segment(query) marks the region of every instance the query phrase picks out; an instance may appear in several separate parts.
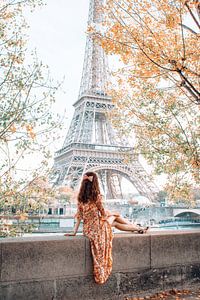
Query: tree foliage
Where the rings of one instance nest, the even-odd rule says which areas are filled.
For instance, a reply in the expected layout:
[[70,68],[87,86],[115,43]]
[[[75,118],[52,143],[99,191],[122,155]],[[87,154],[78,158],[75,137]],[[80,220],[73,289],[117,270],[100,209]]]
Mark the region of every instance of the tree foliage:
[[[43,176],[47,176],[48,161],[51,155],[49,150],[52,142],[59,134],[58,130],[61,125],[61,120],[59,116],[53,116],[52,107],[55,101],[55,94],[60,84],[54,84],[50,77],[48,67],[42,64],[37,58],[36,53],[28,54],[26,46],[28,25],[26,23],[24,15],[24,9],[35,9],[38,5],[42,5],[42,1],[38,0],[1,0],[0,5],[0,201],[2,210],[12,206],[17,206],[17,213],[24,213],[29,205],[28,198],[32,197],[35,191],[39,189],[39,193],[45,194],[48,191],[37,185],[38,179]],[[39,157],[34,166],[31,162],[34,155]],[[42,205],[43,198],[40,194],[40,205]],[[22,205],[25,200],[26,204]]]
[[200,183],[200,147],[199,143],[200,133],[199,129],[200,121],[199,107],[200,103],[200,91],[199,87],[200,63],[199,57],[200,41],[199,37],[200,31],[200,2],[196,0],[142,0],[108,0],[106,10],[107,18],[104,24],[104,32],[96,35],[99,41],[107,53],[118,55],[124,65],[115,72],[115,83],[110,91],[117,109],[113,113],[114,123],[123,134],[135,133],[135,149],[144,155],[150,164],[154,164],[156,174],[168,173],[168,181],[166,189],[171,199],[193,200],[193,194],[192,189]]

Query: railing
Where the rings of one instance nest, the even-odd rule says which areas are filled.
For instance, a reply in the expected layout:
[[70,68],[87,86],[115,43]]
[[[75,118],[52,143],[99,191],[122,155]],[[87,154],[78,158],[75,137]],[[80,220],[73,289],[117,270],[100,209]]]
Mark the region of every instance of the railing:
[[119,152],[123,153],[132,152],[134,148],[132,147],[121,146],[115,145],[108,145],[98,144],[100,145],[94,144],[74,143],[72,143],[67,146],[57,151],[55,154],[56,157],[61,155],[70,150],[75,149],[95,150],[98,151]]

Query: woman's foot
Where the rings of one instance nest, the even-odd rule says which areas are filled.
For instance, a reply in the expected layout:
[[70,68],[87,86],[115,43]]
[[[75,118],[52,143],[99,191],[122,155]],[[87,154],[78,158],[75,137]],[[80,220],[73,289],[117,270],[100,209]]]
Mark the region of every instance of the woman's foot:
[[149,226],[148,226],[144,228],[139,228],[137,232],[139,233],[137,234],[142,234],[146,233],[149,229]]

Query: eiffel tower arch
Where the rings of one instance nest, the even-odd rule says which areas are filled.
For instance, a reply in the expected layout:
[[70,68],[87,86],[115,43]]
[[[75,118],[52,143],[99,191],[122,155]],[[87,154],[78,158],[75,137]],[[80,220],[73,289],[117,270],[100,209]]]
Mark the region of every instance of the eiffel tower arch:
[[[66,185],[76,189],[80,182],[82,175],[87,171],[94,171],[98,173],[101,185],[104,191],[106,198],[123,198],[122,187],[122,177],[127,178],[140,193],[153,201],[158,190],[153,182],[140,163],[137,155],[134,154],[134,149],[128,145],[126,140],[118,137],[114,128],[113,128],[108,115],[114,107],[112,100],[106,93],[106,87],[108,75],[107,60],[106,56],[100,45],[95,42],[92,32],[87,37],[83,70],[78,100],[74,104],[75,111],[67,134],[62,148],[55,153],[54,166],[54,181],[56,185]],[[90,0],[88,25],[100,24],[104,18],[101,9],[104,0]],[[132,159],[127,162],[127,156]]]

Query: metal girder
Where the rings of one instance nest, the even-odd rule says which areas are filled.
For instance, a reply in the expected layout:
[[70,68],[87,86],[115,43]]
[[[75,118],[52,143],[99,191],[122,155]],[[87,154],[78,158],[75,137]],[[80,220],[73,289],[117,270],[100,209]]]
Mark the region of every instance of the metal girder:
[[[122,177],[126,178],[131,182],[141,195],[146,196],[154,201],[155,194],[159,191],[140,163],[137,156],[134,153],[133,148],[125,146],[128,142],[119,138],[116,134],[108,115],[114,107],[110,97],[106,94],[107,72],[107,63],[105,54],[100,45],[96,43],[93,34],[88,34],[87,38],[84,63],[79,96],[78,100],[74,104],[75,110],[68,133],[67,134],[62,148],[56,152],[54,162],[54,184],[61,185],[67,185],[76,188],[78,187],[82,176],[86,171],[95,171],[99,174],[100,183],[108,198],[123,198],[121,184]],[[103,20],[103,16],[101,8],[103,4],[104,0],[91,0],[90,3],[88,24],[94,26],[100,25]],[[126,161],[126,154],[133,159],[128,164]]]
[[[99,95],[106,95],[106,90],[108,74],[108,67],[107,58],[102,48],[99,44],[95,42],[95,35],[92,31],[88,33],[86,43],[86,48],[84,60],[83,70],[80,88],[79,94],[79,98],[85,94],[92,95],[96,94]],[[101,0],[91,0],[89,8],[88,27],[94,27],[95,30],[99,25],[100,27],[103,20],[102,7],[105,1]]]
[[[153,200],[158,190],[147,173],[136,159],[128,164],[125,162],[126,154],[118,152],[100,151],[94,149],[92,150],[83,151],[82,149],[76,149],[74,153],[70,160],[68,160],[68,168],[65,164],[64,168],[65,172],[63,172],[63,165],[59,163],[59,160],[64,161],[68,158],[69,153],[67,151],[64,155],[64,159],[62,156],[56,158],[55,170],[61,174],[58,182],[61,182],[74,188],[78,187],[83,174],[87,171],[96,171],[100,176],[101,183],[104,190],[107,189],[107,194],[112,198],[119,198],[119,194],[123,197],[121,190],[121,181],[122,177],[128,179],[138,191],[140,194],[145,196]],[[104,172],[107,171],[107,177],[105,178]]]

